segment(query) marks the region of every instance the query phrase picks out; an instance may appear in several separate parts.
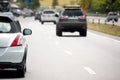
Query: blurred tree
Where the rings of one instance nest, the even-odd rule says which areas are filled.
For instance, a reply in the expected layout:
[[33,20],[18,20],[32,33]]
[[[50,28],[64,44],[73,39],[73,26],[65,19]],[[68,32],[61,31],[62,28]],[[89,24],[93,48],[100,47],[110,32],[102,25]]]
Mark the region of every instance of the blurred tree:
[[91,8],[93,0],[80,0],[79,4],[82,5],[80,4],[86,3],[87,4],[89,9]]
[[118,0],[105,0],[105,2],[104,3],[100,5],[101,9],[101,11],[105,12],[106,13],[110,12],[111,11],[117,11],[120,4],[120,1]]
[[53,0],[52,5],[54,9],[58,4],[58,0]]
[[91,12],[98,12],[100,10],[100,6],[103,2],[104,4],[104,0],[78,0],[80,1],[79,4],[82,5],[83,3],[87,4],[88,8],[88,11]]
[[[18,3],[19,1],[21,8],[28,7],[32,9],[36,9],[36,8],[40,7],[40,1],[38,0],[31,0],[30,2],[27,0],[17,0]],[[24,1],[26,2],[23,2]]]
[[113,6],[114,11],[120,11],[120,0],[116,0],[113,5],[114,7]]
[[32,5],[31,3],[30,8],[36,9],[36,8],[40,7],[40,1],[38,0],[33,0]]
[[96,12],[107,13],[111,11],[120,11],[120,0],[79,0],[79,4],[86,3],[88,7],[88,11],[91,12]]

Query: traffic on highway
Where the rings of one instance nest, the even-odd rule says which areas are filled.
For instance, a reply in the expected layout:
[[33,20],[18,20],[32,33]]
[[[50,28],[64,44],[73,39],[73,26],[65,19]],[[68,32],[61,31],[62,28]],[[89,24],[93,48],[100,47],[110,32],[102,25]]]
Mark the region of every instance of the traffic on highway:
[[[86,7],[89,5],[84,3],[82,6],[75,4],[80,0],[69,0],[69,5],[57,6],[62,4],[58,0],[59,4],[55,4],[57,0],[53,0],[53,4],[51,1],[53,7],[49,6],[50,2],[48,4],[43,0],[40,5],[48,5],[37,9],[36,10],[37,1],[35,2],[32,0],[21,0],[19,3],[19,0],[1,0],[0,3],[0,80],[14,80],[12,79],[19,80],[120,80],[120,70],[119,72],[120,64],[120,36],[115,36],[92,30],[89,27],[89,23],[94,21],[97,25],[104,24],[109,26],[114,22],[115,26],[114,27],[118,26],[119,32],[115,32],[120,34],[120,20],[119,15],[115,12],[108,12],[106,17],[87,15]],[[17,7],[12,6],[13,2]],[[18,6],[21,7],[22,8],[18,8]],[[98,23],[100,19],[100,24]],[[36,3],[34,6],[33,8],[34,3]]]

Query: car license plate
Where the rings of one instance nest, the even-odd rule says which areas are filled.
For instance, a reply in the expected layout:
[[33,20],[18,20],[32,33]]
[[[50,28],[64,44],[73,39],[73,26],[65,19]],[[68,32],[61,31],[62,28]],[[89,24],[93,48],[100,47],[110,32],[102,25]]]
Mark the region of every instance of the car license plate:
[[73,19],[74,20],[79,19],[76,17],[69,17],[69,19]]

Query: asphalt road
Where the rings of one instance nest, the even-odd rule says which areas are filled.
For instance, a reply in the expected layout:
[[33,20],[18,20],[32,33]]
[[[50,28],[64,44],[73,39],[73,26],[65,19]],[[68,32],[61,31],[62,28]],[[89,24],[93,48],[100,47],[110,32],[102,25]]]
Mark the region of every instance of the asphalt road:
[[[104,23],[109,24],[113,25],[113,21],[105,22],[106,18],[107,17],[99,17],[91,16],[87,16],[87,18],[89,22],[99,23],[106,24]],[[120,19],[119,17],[118,22],[115,22],[114,20],[114,25],[120,26]]]
[[13,71],[0,72],[1,77],[0,79],[3,80],[3,79],[8,80],[120,80],[120,41],[114,39],[99,35],[95,33],[88,31],[88,36],[86,37],[79,37],[79,33],[75,32],[76,33],[64,33],[63,37],[57,37],[55,33],[55,25],[52,23],[46,23],[43,25],[38,21],[34,21],[34,18],[20,18],[21,23],[23,27],[26,27],[32,29],[33,33],[31,36],[26,36],[28,42],[29,48],[28,52],[27,65],[27,70],[26,77],[24,78],[19,78],[15,72]]

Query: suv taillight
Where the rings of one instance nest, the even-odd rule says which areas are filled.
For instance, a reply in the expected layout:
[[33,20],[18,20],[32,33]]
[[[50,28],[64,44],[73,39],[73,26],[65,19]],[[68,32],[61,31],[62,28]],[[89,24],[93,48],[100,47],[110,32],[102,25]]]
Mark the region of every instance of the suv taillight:
[[22,46],[21,39],[20,40],[21,37],[19,33],[14,40],[11,45],[11,47],[20,46]]
[[84,15],[78,17],[81,19],[86,19],[86,16]]
[[67,16],[60,16],[60,19],[67,19],[69,17]]

